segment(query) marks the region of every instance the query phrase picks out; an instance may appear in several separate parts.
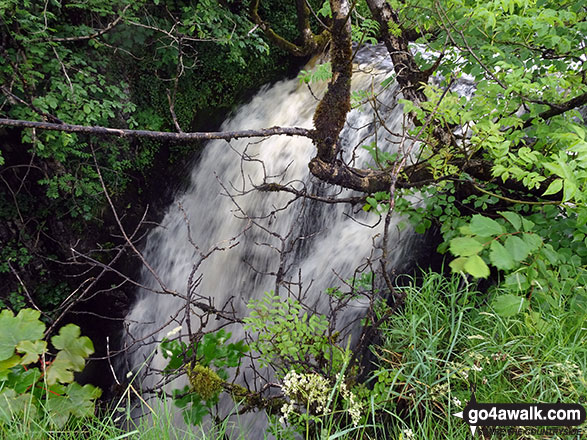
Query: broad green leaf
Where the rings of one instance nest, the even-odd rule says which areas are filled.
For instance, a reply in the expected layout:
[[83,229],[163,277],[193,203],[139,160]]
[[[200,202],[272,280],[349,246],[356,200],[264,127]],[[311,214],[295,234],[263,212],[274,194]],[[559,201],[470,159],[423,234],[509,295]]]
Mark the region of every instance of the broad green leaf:
[[468,259],[467,257],[460,257],[451,261],[449,264],[450,267],[453,272],[458,273],[465,272],[464,266]]
[[48,369],[46,375],[48,384],[52,385],[58,382],[63,383],[69,383],[73,381],[73,372],[78,372],[83,370],[85,363],[85,359],[94,352],[94,348],[90,339],[84,336],[80,337],[80,331],[79,327],[73,324],[68,324],[60,329],[59,335],[53,337],[51,340],[56,349],[60,349],[55,359]]
[[7,388],[0,391],[0,420],[8,424],[16,417],[19,417],[27,409],[29,417],[34,417],[36,410],[35,405],[29,405],[30,401],[34,401],[34,397],[27,393],[23,394],[17,394],[12,388]]
[[520,230],[522,223],[522,219],[520,215],[516,213],[509,211],[499,211],[501,212],[497,212],[504,217],[509,223],[511,223],[515,230],[518,231]]
[[524,320],[526,324],[529,328],[535,328],[539,332],[546,332],[549,326],[548,322],[541,318],[540,313],[535,311],[531,311],[525,314]]
[[501,243],[495,240],[491,243],[489,256],[491,262],[495,267],[501,270],[510,270],[515,268],[516,264],[514,260],[513,256]]
[[14,355],[7,359],[0,361],[0,380],[1,380],[5,379],[9,369],[21,363],[21,358],[19,355],[15,354]]
[[497,314],[503,317],[510,317],[515,315],[523,311],[527,308],[528,304],[526,298],[519,296],[511,294],[506,294],[498,297],[493,301],[492,305],[494,309]]
[[14,389],[18,394],[23,394],[30,390],[33,385],[38,382],[42,375],[39,368],[29,368],[28,370],[20,369],[15,369],[11,371],[8,377],[8,381],[6,383],[7,387]]
[[572,199],[575,195],[577,191],[577,187],[575,183],[573,182],[574,181],[566,180],[564,185],[563,194],[563,201],[568,201]]
[[562,190],[563,184],[563,180],[559,178],[557,178],[552,182],[543,194],[543,195],[547,195],[556,194]]
[[35,341],[42,338],[46,325],[39,320],[40,312],[32,309],[22,309],[16,317],[8,310],[3,310],[0,314],[0,361],[11,358],[14,353],[15,347],[22,341]]
[[26,365],[37,362],[39,356],[47,351],[47,342],[42,340],[35,341],[24,341],[19,343],[16,348],[17,348],[18,352],[24,354],[24,355],[20,363],[23,365]]
[[468,257],[464,265],[464,270],[476,278],[485,278],[489,276],[490,272],[489,268],[482,258],[476,254],[472,256]]
[[477,254],[483,250],[483,246],[478,241],[471,237],[458,237],[450,241],[450,251],[456,256],[469,256]]
[[504,285],[512,289],[515,289],[520,291],[524,291],[531,286],[525,274],[517,271],[507,275],[505,279]]
[[484,236],[496,236],[504,233],[505,231],[503,227],[496,221],[490,218],[477,214],[472,217],[470,225],[470,229],[472,233],[477,235]]
[[532,231],[535,226],[535,223],[529,220],[524,217],[522,217],[522,228],[525,232],[529,232]]
[[543,241],[541,236],[537,234],[533,233],[527,233],[522,235],[522,240],[524,241],[527,246],[529,254],[537,250],[543,245]]
[[519,237],[514,235],[506,238],[505,244],[505,248],[517,263],[525,260],[530,253],[531,249],[526,242]]
[[541,250],[541,254],[544,255],[550,264],[554,265],[558,263],[559,261],[559,255],[550,244],[546,244]]
[[61,428],[65,425],[70,416],[71,412],[73,408],[72,402],[64,396],[52,396],[45,404],[45,410],[49,420],[52,425]]
[[86,336],[80,336],[80,329],[77,325],[69,324],[60,329],[59,335],[53,337],[51,341],[55,348],[60,350],[67,355],[67,357],[71,362],[76,371],[81,371],[83,368],[85,363],[85,359],[94,352],[94,347],[92,341]]
[[89,384],[82,386],[77,383],[71,383],[67,389],[67,396],[71,403],[71,411],[74,416],[81,417],[91,417],[94,413],[94,401],[101,396],[102,392],[99,388]]
[[[59,352],[55,359],[47,369],[46,372],[46,380],[49,385],[53,385],[59,382],[62,383],[69,383],[73,382],[74,378],[73,372],[74,372],[72,363],[63,352]],[[75,371],[81,371],[80,369]]]

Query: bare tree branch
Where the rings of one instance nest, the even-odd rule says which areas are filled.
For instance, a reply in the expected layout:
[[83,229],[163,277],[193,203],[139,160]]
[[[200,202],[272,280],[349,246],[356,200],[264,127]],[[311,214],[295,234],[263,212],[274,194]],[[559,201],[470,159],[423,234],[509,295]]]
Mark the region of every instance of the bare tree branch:
[[54,38],[50,38],[46,40],[32,40],[34,41],[68,42],[82,41],[94,39],[108,32],[118,25],[123,18],[123,16],[126,11],[132,4],[129,4],[123,8],[118,17],[111,22],[104,28],[92,34],[88,35],[78,36],[72,37]]
[[228,140],[241,138],[264,137],[276,135],[301,136],[314,139],[314,130],[298,127],[273,127],[256,130],[244,130],[220,132],[203,132],[181,133],[111,128],[98,126],[86,126],[70,124],[61,124],[20,120],[2,118],[0,121],[0,126],[30,128],[36,128],[36,129],[88,134],[92,135],[111,136],[126,138],[145,138],[183,143],[187,143],[195,141],[206,140],[221,139]]
[[[587,93],[585,93],[555,106],[551,104],[551,108],[539,114],[537,117],[546,120],[570,110],[580,107],[587,104]],[[536,117],[528,119],[524,124],[522,128],[529,128],[532,124]]]

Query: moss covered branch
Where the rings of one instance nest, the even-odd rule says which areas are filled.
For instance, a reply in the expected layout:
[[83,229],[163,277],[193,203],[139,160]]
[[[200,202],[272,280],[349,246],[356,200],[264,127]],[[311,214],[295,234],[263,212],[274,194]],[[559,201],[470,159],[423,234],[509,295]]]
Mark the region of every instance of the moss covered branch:
[[310,26],[310,22],[309,17],[310,11],[304,0],[296,0],[296,5],[298,24],[298,30],[300,34],[301,45],[296,44],[288,40],[275,32],[268,23],[267,23],[259,16],[259,8],[260,0],[253,0],[250,5],[249,11],[249,15],[252,21],[257,24],[273,44],[295,56],[302,57],[314,54],[320,52],[326,45],[330,38],[330,34],[328,30],[324,30],[319,34],[314,34]]

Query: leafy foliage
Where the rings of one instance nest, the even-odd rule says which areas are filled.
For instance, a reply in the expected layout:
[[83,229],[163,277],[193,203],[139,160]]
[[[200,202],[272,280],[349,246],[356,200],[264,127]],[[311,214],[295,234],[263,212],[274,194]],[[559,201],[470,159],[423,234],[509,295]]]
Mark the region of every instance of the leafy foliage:
[[223,385],[229,378],[227,368],[234,368],[240,365],[241,359],[249,349],[242,340],[235,343],[227,343],[231,336],[223,328],[215,332],[204,334],[198,342],[190,344],[178,339],[166,339],[159,345],[164,358],[169,360],[163,372],[169,375],[185,372],[189,380],[190,385],[173,391],[174,403],[183,410],[183,415],[186,422],[195,425],[200,424],[205,416],[210,413],[211,409],[218,401],[219,394],[223,389]]
[[10,310],[1,310],[0,315],[0,383],[0,424],[9,424],[16,418],[21,417],[24,412],[42,415],[48,418],[50,424],[61,427],[72,417],[83,418],[93,416],[95,400],[101,395],[101,390],[91,385],[81,385],[75,382],[73,373],[82,371],[85,365],[85,359],[95,351],[89,338],[80,335],[80,327],[70,324],[61,328],[59,333],[50,340],[57,351],[56,355],[49,353],[48,342],[42,339],[46,325],[40,321],[40,312],[32,309],[23,309],[15,316]]
[[320,64],[310,71],[307,71],[302,69],[298,75],[299,83],[309,84],[329,80],[332,76],[331,65],[329,61],[324,63]]
[[305,311],[300,302],[292,298],[283,299],[271,292],[265,292],[261,299],[252,301],[247,305],[251,311],[249,317],[245,318],[245,329],[250,331],[257,335],[258,339],[251,344],[251,348],[261,353],[259,361],[261,366],[273,365],[288,370],[291,365],[294,369],[297,363],[315,361],[322,363],[333,361],[342,362],[340,349],[333,347],[334,342],[328,335],[329,323],[325,316]]
[[[175,130],[168,97],[173,95],[175,115],[184,131],[203,127],[210,128],[248,92],[287,70],[289,63],[278,50],[270,51],[261,31],[250,22],[245,10],[230,2],[220,3],[208,0],[194,3],[163,0],[126,3],[113,0],[41,3],[8,0],[0,2],[0,14],[3,18],[0,72],[0,116],[7,118],[149,130]],[[0,161],[10,172],[4,173],[0,191],[0,272],[10,272],[7,262],[18,272],[30,274],[27,284],[37,305],[46,311],[54,308],[78,286],[54,289],[64,278],[56,269],[47,274],[47,262],[66,258],[67,244],[61,250],[54,244],[75,241],[72,237],[92,227],[99,228],[101,234],[108,230],[102,222],[109,223],[103,191],[96,170],[99,166],[108,192],[115,202],[131,198],[145,190],[155,166],[163,172],[172,162],[193,153],[194,145],[180,147],[153,141],[136,141],[24,129],[1,131]],[[20,288],[11,283],[1,294],[0,303],[17,311],[27,302]],[[264,2],[275,10],[276,28],[281,29],[292,14],[275,1]],[[7,237],[4,231],[19,231],[18,237]],[[100,247],[83,241],[79,246]]]

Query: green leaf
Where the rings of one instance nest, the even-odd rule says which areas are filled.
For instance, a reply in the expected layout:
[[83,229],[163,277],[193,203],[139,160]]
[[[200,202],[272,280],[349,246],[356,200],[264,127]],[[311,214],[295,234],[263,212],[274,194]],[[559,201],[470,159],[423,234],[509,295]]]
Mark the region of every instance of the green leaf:
[[525,232],[529,232],[533,230],[535,225],[535,223],[529,220],[524,217],[522,217],[522,228]]
[[522,238],[526,245],[528,249],[528,252],[531,253],[539,249],[543,244],[543,240],[541,236],[535,233],[525,233],[527,234],[523,234]]
[[499,316],[506,317],[510,317],[515,315],[523,311],[527,308],[528,304],[527,300],[523,297],[510,294],[507,294],[496,297],[492,304],[495,311]]
[[464,265],[464,270],[476,278],[485,278],[489,276],[490,272],[489,268],[482,258],[476,254],[472,256],[468,257]]
[[558,263],[560,259],[558,254],[550,244],[546,244],[542,249],[541,252],[550,264],[554,265]]
[[501,212],[497,212],[504,217],[509,223],[511,223],[515,230],[518,231],[520,230],[522,222],[522,219],[520,215],[516,213],[509,211],[499,211]]
[[527,326],[532,329],[533,328],[540,332],[546,332],[549,326],[548,322],[541,318],[540,313],[535,311],[531,311],[525,314],[524,320]]
[[29,412],[28,417],[34,417],[36,410],[35,406],[28,404],[32,401],[34,401],[34,397],[27,393],[18,395],[12,388],[8,388],[0,391],[0,420],[6,423],[10,423],[15,417],[20,415],[26,410]]
[[572,199],[575,195],[577,191],[577,187],[575,183],[571,181],[567,180],[564,185],[563,194],[563,201],[568,201]]
[[559,178],[557,178],[552,182],[543,194],[543,195],[547,195],[556,194],[562,190],[563,184],[563,180]]
[[9,310],[3,310],[0,314],[0,361],[8,359],[12,357],[16,346],[23,341],[35,341],[42,338],[46,325],[39,320],[40,312],[32,309],[22,309],[15,318],[14,314]]
[[55,348],[60,349],[54,361],[47,370],[47,384],[52,385],[58,382],[65,383],[69,383],[73,381],[73,372],[78,372],[83,370],[85,363],[85,359],[94,352],[94,348],[90,339],[84,336],[80,338],[80,331],[79,327],[73,324],[68,324],[60,329],[59,335],[53,337],[51,340]]
[[14,355],[7,359],[0,361],[0,381],[5,379],[8,373],[8,370],[15,366],[20,364],[21,360],[21,357],[16,354],[14,354]]
[[489,258],[490,257],[491,264],[492,264],[497,268],[501,270],[510,270],[514,268],[516,264],[512,255],[501,243],[496,240],[491,242]]
[[503,227],[496,221],[490,218],[477,214],[472,217],[470,225],[470,229],[472,233],[477,235],[484,236],[495,236],[503,234],[505,231]]
[[449,263],[449,265],[453,272],[457,273],[464,272],[465,272],[464,264],[468,261],[468,258],[464,257],[460,257],[453,260]]
[[47,351],[47,342],[42,340],[35,341],[23,341],[18,344],[16,348],[17,348],[18,352],[24,354],[24,355],[20,363],[23,365],[26,365],[37,362],[39,356]]
[[483,246],[478,241],[471,237],[458,237],[450,241],[450,251],[456,256],[469,256],[477,254],[483,250]]
[[59,352],[57,356],[51,364],[47,369],[46,374],[47,382],[49,385],[53,385],[59,382],[62,383],[69,383],[73,382],[74,378],[73,374],[74,370],[73,366],[71,362],[66,355],[63,355],[64,352]]
[[74,416],[81,417],[91,417],[94,413],[94,401],[101,396],[102,392],[99,388],[89,384],[82,386],[77,383],[71,383],[67,389],[67,396],[71,403],[71,412]]
[[505,248],[517,263],[525,260],[531,251],[531,247],[527,243],[519,237],[514,235],[507,238],[505,242]]

